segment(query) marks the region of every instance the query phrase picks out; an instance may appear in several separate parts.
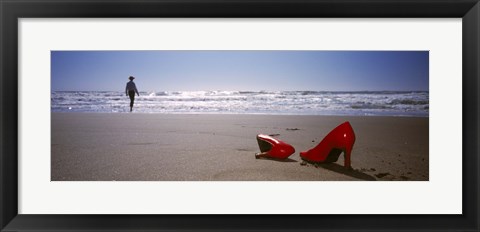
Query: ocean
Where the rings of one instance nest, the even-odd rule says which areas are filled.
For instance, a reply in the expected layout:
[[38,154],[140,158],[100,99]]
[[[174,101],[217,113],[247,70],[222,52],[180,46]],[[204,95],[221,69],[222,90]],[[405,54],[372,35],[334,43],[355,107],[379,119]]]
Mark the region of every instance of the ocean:
[[[161,92],[140,92],[140,96],[135,98],[134,112],[151,113],[178,114],[266,114],[293,115],[336,115],[359,116],[405,116],[428,117],[429,113],[429,93],[425,91],[365,91],[343,92],[313,91],[168,91]],[[112,113],[129,112],[129,99],[125,92],[115,91],[56,91],[51,93],[51,112],[93,112]]]

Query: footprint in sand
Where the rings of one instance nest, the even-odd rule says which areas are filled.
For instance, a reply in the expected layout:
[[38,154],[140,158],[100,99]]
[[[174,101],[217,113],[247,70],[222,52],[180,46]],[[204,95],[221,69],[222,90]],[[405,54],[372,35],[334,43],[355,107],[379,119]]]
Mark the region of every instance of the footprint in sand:
[[388,173],[379,173],[374,175],[378,178],[382,178],[386,176],[391,175],[391,174],[387,172]]
[[402,181],[410,180],[410,178],[406,176],[402,175],[398,177],[391,174],[387,172],[385,173],[381,173],[375,174],[376,177],[380,179],[387,180],[404,180]]

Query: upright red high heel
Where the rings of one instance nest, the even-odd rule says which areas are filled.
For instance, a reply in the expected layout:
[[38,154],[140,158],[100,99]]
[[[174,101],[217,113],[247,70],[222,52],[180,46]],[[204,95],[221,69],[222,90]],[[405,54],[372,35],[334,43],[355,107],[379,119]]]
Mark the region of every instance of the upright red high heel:
[[254,154],[257,159],[263,157],[271,158],[276,159],[285,159],[287,158],[295,152],[295,149],[291,145],[279,140],[267,135],[259,134],[258,136],[257,134],[257,139],[260,150],[262,153],[258,154]]
[[344,151],[344,167],[351,168],[351,153],[355,140],[355,135],[353,129],[348,121],[347,121],[333,129],[317,146],[305,152],[300,152],[300,157],[304,160],[312,162],[329,163],[337,161],[340,154]]

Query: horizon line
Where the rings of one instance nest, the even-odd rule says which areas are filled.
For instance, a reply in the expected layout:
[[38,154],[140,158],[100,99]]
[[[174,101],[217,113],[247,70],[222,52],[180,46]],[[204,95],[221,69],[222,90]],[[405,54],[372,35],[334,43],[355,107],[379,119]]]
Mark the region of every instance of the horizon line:
[[[143,91],[138,91],[141,92],[189,92],[210,91],[226,91],[235,92],[233,91],[242,92],[429,92],[429,90],[224,90],[219,89],[215,90],[165,90]],[[50,90],[53,92],[123,92],[125,91],[119,90]]]

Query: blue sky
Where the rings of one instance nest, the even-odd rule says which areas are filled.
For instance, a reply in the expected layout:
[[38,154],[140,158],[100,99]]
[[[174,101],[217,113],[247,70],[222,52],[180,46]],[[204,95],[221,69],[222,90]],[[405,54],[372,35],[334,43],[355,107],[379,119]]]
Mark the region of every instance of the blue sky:
[[135,81],[139,91],[184,91],[207,90],[245,90],[256,91],[265,90],[269,91],[292,90],[335,91],[428,91],[429,83],[429,51],[51,51],[51,83],[52,91],[123,91],[130,75],[136,76]]

